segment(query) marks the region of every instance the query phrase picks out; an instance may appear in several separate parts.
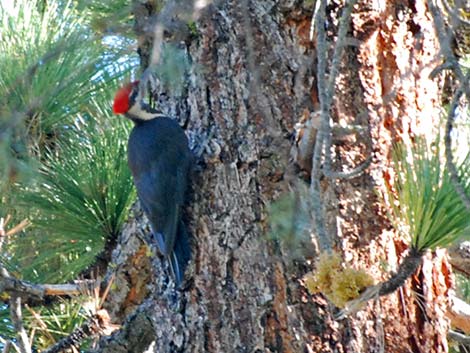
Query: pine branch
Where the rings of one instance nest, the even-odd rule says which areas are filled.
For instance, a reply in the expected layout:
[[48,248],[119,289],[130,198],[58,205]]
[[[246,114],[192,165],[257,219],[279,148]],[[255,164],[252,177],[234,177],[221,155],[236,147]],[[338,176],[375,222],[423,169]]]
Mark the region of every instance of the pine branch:
[[414,248],[411,248],[408,254],[400,265],[396,273],[391,276],[388,280],[384,282],[380,285],[379,296],[384,296],[393,293],[397,289],[402,286],[409,277],[414,274],[416,270],[422,262],[422,258],[423,252],[418,250]]
[[[331,171],[331,152],[332,130],[330,124],[330,110],[335,91],[336,80],[339,70],[346,41],[347,34],[350,24],[350,18],[356,0],[348,1],[344,8],[340,21],[338,33],[333,51],[332,62],[328,78],[327,80],[326,68],[328,56],[328,49],[326,43],[326,33],[324,24],[326,23],[326,0],[319,0],[314,12],[315,18],[315,26],[317,33],[317,77],[320,107],[320,127],[316,135],[314,150],[312,159],[311,182],[311,191],[313,211],[315,224],[320,246],[323,251],[331,251],[331,237],[327,235],[324,222],[324,217],[321,200],[320,181],[322,174],[334,178],[348,178],[356,176],[362,173],[370,164],[371,158],[369,158],[361,165],[350,172],[346,173],[337,173]],[[322,161],[324,164],[322,172]]]
[[320,247],[322,251],[331,251],[331,240],[325,229],[325,223],[321,198],[320,182],[321,174],[321,164],[323,155],[326,136],[330,132],[329,123],[329,111],[328,94],[326,84],[326,63],[328,50],[326,44],[326,34],[324,24],[326,20],[325,16],[326,10],[326,0],[318,0],[320,3],[317,8],[315,21],[317,30],[317,76],[320,106],[320,128],[317,133],[312,160],[311,181],[311,191],[313,215],[317,235]]
[[13,324],[14,328],[17,333],[17,340],[18,346],[20,353],[30,353],[32,352],[31,348],[31,344],[29,340],[28,335],[24,327],[23,323],[21,302],[21,298],[18,296],[11,297],[9,302],[10,308],[10,312],[11,320]]
[[449,330],[449,334],[448,332],[449,338],[450,338],[462,344],[466,345],[470,345],[470,336],[463,334],[453,330]]
[[83,325],[76,329],[68,336],[64,338],[51,347],[43,351],[43,353],[57,353],[62,352],[72,347],[79,347],[85,339],[95,337],[99,335],[110,335],[115,330],[119,328],[119,326],[111,324],[109,314],[105,309],[99,310],[86,321]]
[[[434,21],[433,21],[437,38],[438,38],[441,50],[441,54],[446,64],[447,65],[441,65],[441,68],[446,68],[451,69],[456,76],[459,81],[463,86],[468,101],[470,101],[470,86],[468,81],[465,76],[464,72],[458,63],[458,60],[455,55],[451,47],[452,35],[446,27],[443,17],[441,12],[435,4],[433,0],[427,0],[427,4],[432,16]],[[437,73],[433,71],[433,76]]]
[[386,281],[370,287],[365,290],[359,297],[349,302],[346,306],[336,317],[337,320],[341,320],[350,315],[360,310],[369,300],[390,294],[402,286],[408,278],[414,274],[421,263],[423,252],[415,248],[411,248],[408,254],[400,265],[396,273],[394,274]]
[[468,210],[470,210],[470,197],[466,194],[465,189],[459,179],[457,169],[454,162],[451,143],[451,134],[453,129],[453,125],[459,101],[463,93],[463,84],[459,88],[454,95],[447,117],[445,133],[445,144],[446,166],[448,170],[450,175],[450,179],[454,186],[457,192],[464,203]]
[[[24,300],[33,301],[33,302],[42,301],[48,296],[69,296],[78,295],[87,291],[92,291],[97,285],[96,281],[92,281],[88,280],[84,281],[77,281],[73,284],[36,284],[21,280],[13,277],[4,267],[0,266],[0,292],[6,292],[12,295],[12,297],[20,297]],[[0,217],[0,252],[7,236],[10,236],[22,230],[29,225],[29,221],[23,221],[18,224],[7,231],[4,227],[8,224],[9,216],[5,219]]]
[[82,281],[72,284],[36,284],[14,278],[2,267],[0,270],[0,292],[6,292],[16,296],[20,296],[24,299],[30,300],[34,302],[39,301],[44,301],[45,297],[50,296],[71,296],[78,295],[84,292],[84,283],[91,291],[96,285],[96,281]]

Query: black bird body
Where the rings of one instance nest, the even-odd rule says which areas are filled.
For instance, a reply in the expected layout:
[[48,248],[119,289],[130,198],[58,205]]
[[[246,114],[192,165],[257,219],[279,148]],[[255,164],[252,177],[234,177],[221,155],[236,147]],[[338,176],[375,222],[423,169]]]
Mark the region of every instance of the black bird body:
[[136,123],[130,135],[128,143],[128,163],[133,176],[139,199],[143,208],[149,219],[161,253],[170,257],[175,242],[178,225],[181,218],[181,208],[184,204],[188,181],[191,157],[186,136],[176,121],[166,117],[160,117],[153,119]]
[[[159,252],[169,260],[172,273],[177,285],[182,282],[185,269],[190,258],[190,248],[188,236],[185,226],[181,218],[182,211],[188,186],[188,181],[192,160],[192,156],[185,133],[176,121],[162,115],[148,107],[144,111],[135,98],[135,92],[127,92],[130,101],[129,107],[121,108],[118,96],[115,100],[114,112],[122,113],[128,118],[134,121],[135,125],[130,135],[128,143],[128,162],[142,207],[149,220]],[[132,87],[135,91],[136,84]]]

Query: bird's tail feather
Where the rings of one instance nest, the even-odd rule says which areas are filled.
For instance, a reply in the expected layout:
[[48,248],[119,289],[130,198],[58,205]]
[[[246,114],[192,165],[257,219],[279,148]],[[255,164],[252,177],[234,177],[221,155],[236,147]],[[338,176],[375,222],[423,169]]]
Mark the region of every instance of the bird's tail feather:
[[173,252],[168,257],[170,269],[172,275],[174,279],[177,287],[181,284],[183,280],[185,271],[191,256],[191,250],[189,242],[189,237],[184,224],[181,220],[178,225],[177,237],[175,242]]

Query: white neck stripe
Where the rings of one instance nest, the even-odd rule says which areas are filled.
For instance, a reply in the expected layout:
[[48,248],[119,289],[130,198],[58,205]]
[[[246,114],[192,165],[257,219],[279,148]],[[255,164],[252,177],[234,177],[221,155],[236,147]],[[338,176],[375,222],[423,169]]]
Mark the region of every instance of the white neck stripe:
[[151,112],[146,110],[139,107],[139,104],[135,104],[128,110],[127,114],[136,120],[146,121],[161,117],[165,117],[166,115],[156,112]]

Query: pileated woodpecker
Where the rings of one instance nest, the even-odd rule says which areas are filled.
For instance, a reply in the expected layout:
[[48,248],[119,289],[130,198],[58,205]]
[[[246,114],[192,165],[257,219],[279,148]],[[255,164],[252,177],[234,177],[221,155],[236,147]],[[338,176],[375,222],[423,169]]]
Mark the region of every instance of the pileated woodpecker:
[[128,143],[128,162],[142,207],[150,222],[151,228],[159,251],[168,259],[171,271],[177,286],[182,282],[185,269],[190,257],[190,248],[188,236],[185,226],[181,218],[181,214],[187,188],[192,156],[188,146],[188,140],[183,130],[176,121],[161,114],[143,101],[139,81],[135,81],[124,86],[116,93],[113,106],[114,113],[121,114],[133,121],[135,125],[130,135]]

